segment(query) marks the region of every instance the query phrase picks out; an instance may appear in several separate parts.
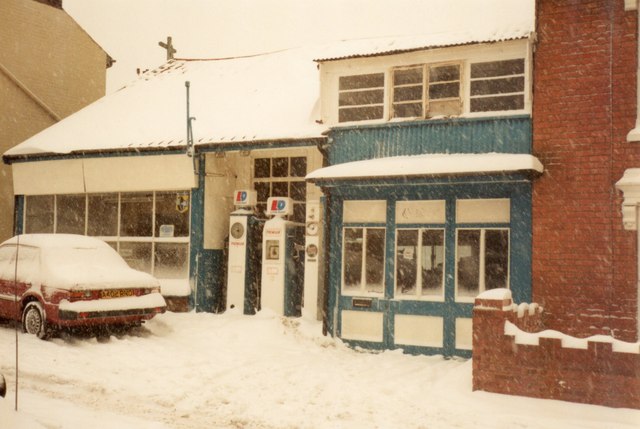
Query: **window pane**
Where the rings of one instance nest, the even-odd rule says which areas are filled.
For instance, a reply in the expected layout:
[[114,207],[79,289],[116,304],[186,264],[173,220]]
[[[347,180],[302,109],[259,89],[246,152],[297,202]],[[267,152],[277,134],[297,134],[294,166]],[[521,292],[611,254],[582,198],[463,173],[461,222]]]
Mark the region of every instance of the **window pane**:
[[394,117],[423,117],[423,107],[422,102],[419,103],[397,104],[393,104],[394,113]]
[[26,196],[25,230],[25,233],[54,233],[54,196]]
[[508,287],[507,281],[508,275],[509,234],[508,230],[487,230],[485,233],[485,289],[504,288]]
[[415,68],[407,69],[395,70],[393,75],[394,81],[395,86],[411,84],[423,84],[423,67],[417,67]]
[[307,161],[306,157],[291,157],[290,160],[290,177],[305,177],[307,173]]
[[150,237],[153,231],[152,224],[153,194],[149,193],[129,193],[121,195],[121,209],[120,236],[139,237]]
[[260,158],[254,160],[254,178],[265,178],[270,177],[270,170],[271,160],[268,158]]
[[339,90],[349,90],[356,89],[369,88],[384,87],[384,73],[375,73],[377,74],[372,74],[349,76],[343,76],[339,78]]
[[297,222],[304,223],[305,221],[306,216],[305,209],[305,205],[303,204],[294,204],[293,218],[291,219],[293,222]]
[[88,219],[87,234],[90,236],[117,236],[118,205],[118,194],[88,195]]
[[120,242],[120,249],[119,253],[131,268],[151,274],[151,265],[152,243],[130,242]]
[[393,102],[409,101],[421,101],[423,96],[423,90],[422,86],[411,86],[407,87],[395,88],[394,91]]
[[367,120],[380,119],[383,117],[383,106],[374,106],[372,107],[344,108],[339,110],[339,122],[346,122]]
[[272,191],[271,196],[278,197],[287,197],[289,196],[288,191],[288,182],[273,182],[272,185]]
[[519,110],[524,108],[524,95],[513,95],[511,96],[504,96],[480,98],[470,99],[470,105],[471,111],[476,112],[512,110]]
[[56,233],[62,233],[79,234],[83,235],[85,232],[85,205],[86,203],[84,195],[57,195],[56,213]]
[[397,230],[396,263],[396,293],[404,295],[416,295],[417,264],[418,230]]
[[268,182],[255,182],[254,184],[254,188],[257,192],[257,200],[260,202],[266,202],[269,197],[270,193],[270,183]]
[[306,200],[306,182],[301,181],[299,182],[290,182],[290,196],[294,201],[305,202]]
[[344,231],[344,267],[343,280],[345,291],[358,291],[362,282],[363,243],[363,228],[346,228]]
[[524,73],[524,59],[516,59],[514,60],[500,61],[494,62],[476,63],[471,65],[471,78],[493,77],[500,76],[505,76]]
[[459,230],[457,237],[456,257],[457,263],[457,278],[458,296],[475,297],[479,292],[479,270],[480,238],[481,230]]
[[435,84],[429,85],[429,98],[432,99],[455,98],[459,97],[459,82],[453,83]]
[[376,89],[374,90],[368,90],[349,92],[344,92],[339,94],[339,106],[353,106],[377,104],[382,104],[384,100],[384,89]]
[[523,92],[524,90],[524,77],[520,77],[498,78],[500,79],[472,81],[470,89],[472,96],[477,95],[497,94]]
[[179,237],[189,237],[189,208],[190,200],[188,192],[169,192],[167,193],[156,193],[155,233],[156,237],[166,236]]
[[160,278],[168,279],[183,278],[188,278],[188,245],[185,243],[157,243],[154,258],[154,276]]
[[433,82],[460,81],[460,65],[448,65],[446,66],[431,66],[429,70],[429,81]]
[[459,115],[461,112],[461,107],[462,105],[459,99],[446,99],[444,100],[434,100],[430,101],[428,106],[429,116],[431,117],[439,115],[444,115],[448,116],[453,115]]
[[422,233],[422,247],[421,251],[422,259],[422,295],[442,295],[443,285],[444,245],[444,230],[424,230]]
[[288,177],[288,158],[272,158],[272,177]]
[[367,291],[372,292],[382,293],[384,289],[384,258],[385,236],[385,229],[366,229],[366,286]]

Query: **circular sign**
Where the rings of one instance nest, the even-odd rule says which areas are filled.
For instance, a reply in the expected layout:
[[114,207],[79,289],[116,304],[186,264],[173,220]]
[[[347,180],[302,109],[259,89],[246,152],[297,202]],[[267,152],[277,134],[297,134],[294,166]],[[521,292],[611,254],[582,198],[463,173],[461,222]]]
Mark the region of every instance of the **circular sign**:
[[306,226],[306,231],[307,235],[313,236],[317,234],[319,229],[319,226],[317,222],[308,222]]
[[315,244],[311,244],[307,246],[306,251],[308,256],[312,258],[317,256],[318,252],[318,248]]
[[239,239],[243,236],[244,232],[244,227],[241,222],[236,222],[231,226],[230,230],[231,236],[236,239]]

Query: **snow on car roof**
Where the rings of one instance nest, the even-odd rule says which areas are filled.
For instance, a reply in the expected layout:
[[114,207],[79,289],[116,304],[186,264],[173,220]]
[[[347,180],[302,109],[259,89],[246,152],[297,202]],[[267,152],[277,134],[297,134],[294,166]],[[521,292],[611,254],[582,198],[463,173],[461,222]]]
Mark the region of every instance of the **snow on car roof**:
[[1,244],[18,244],[32,246],[42,248],[98,248],[108,246],[105,242],[96,238],[86,236],[70,234],[24,234],[10,238]]

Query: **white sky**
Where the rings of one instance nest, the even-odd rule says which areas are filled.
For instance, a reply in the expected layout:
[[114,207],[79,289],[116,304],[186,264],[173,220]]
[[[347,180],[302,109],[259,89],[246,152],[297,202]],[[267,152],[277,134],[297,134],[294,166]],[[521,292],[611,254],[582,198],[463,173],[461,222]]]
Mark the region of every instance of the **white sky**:
[[[135,68],[154,68],[165,62],[165,51],[157,43],[172,35],[178,58],[238,56],[330,41],[389,36],[405,36],[467,28],[471,22],[482,22],[516,10],[533,17],[534,0],[261,0],[64,0],[64,8],[117,62],[108,72],[107,92],[112,92],[135,78]],[[424,23],[435,9],[442,18],[437,25],[426,29]]]

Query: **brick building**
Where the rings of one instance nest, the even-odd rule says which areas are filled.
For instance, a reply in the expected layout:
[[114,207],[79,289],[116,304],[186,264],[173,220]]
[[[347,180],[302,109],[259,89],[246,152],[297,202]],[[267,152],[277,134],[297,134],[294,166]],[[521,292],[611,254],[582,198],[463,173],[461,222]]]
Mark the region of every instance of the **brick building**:
[[[0,76],[0,151],[5,151],[105,95],[106,71],[112,60],[98,44],[63,10],[61,1],[3,0],[0,4]],[[10,237],[13,231],[13,196],[11,171],[9,166],[0,164],[0,242]]]
[[533,187],[533,300],[544,306],[548,326],[581,336],[604,334],[631,341],[637,340],[638,293],[637,282],[637,235],[624,228],[621,209],[623,196],[614,185],[623,177],[625,170],[640,166],[640,144],[626,139],[636,120],[637,21],[636,3],[618,0],[560,1],[538,0],[537,5],[537,40],[534,58],[533,151],[545,166],[545,171]]

